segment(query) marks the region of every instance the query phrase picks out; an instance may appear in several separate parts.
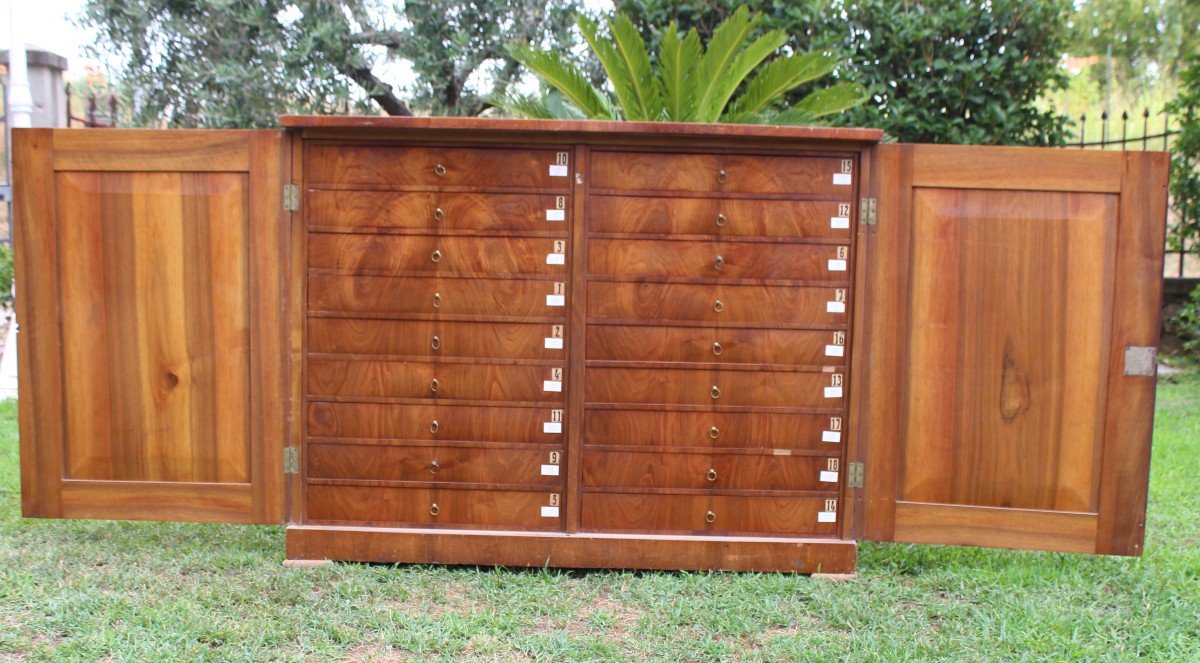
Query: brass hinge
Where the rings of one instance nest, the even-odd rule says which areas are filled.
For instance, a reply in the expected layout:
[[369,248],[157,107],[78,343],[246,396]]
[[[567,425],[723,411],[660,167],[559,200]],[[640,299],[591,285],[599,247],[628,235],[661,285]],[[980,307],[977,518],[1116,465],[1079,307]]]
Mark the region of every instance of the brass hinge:
[[877,221],[877,199],[872,197],[862,197],[860,200],[860,219],[861,223],[872,226],[876,225]]
[[297,184],[289,183],[283,185],[283,202],[285,211],[295,212],[300,210],[300,188]]
[[285,447],[284,450],[283,458],[284,474],[294,474],[298,473],[298,449],[295,447]]
[[847,487],[854,488],[862,488],[864,479],[863,475],[864,471],[864,467],[862,462],[851,462],[848,464],[847,483]]

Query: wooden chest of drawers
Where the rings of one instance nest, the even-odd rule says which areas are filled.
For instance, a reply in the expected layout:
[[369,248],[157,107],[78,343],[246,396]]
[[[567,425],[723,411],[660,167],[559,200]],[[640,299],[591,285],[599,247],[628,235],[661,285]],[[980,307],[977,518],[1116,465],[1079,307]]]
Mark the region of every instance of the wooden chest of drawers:
[[29,516],[288,522],[288,558],[541,566],[849,572],[858,538],[1126,554],[1141,552],[1154,377],[1142,361],[1157,343],[1166,160],[1157,154],[878,144],[879,132],[848,129],[432,119],[294,117],[282,132],[17,132],[17,259],[21,329],[23,506]]

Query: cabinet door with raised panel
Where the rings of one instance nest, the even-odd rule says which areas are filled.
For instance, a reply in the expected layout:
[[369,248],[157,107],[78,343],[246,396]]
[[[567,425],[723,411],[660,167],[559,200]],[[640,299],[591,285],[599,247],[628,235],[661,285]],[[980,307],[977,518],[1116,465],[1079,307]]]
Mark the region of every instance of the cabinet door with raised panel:
[[1165,154],[1019,148],[886,145],[876,151],[878,218],[868,243],[869,277],[865,287],[867,379],[860,438],[865,446],[862,534],[869,539],[1135,555],[1142,551],[1155,384],[1155,347],[1158,343],[1167,173]]
[[285,218],[281,193],[286,164],[284,134],[276,131],[154,131],[33,129],[14,131],[15,259],[19,337],[19,401],[23,512],[26,516],[280,523],[284,518],[282,450],[286,433],[285,341],[283,315]]

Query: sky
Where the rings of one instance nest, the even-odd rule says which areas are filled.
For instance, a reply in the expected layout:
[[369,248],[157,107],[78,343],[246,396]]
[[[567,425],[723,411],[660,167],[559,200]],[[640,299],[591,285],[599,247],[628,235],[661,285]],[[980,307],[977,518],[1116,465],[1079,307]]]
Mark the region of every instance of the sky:
[[11,43],[10,4],[12,2],[21,37],[26,44],[54,52],[67,58],[69,73],[82,74],[87,66],[97,64],[83,53],[84,48],[93,42],[93,31],[80,28],[72,24],[71,19],[81,11],[85,0],[0,0],[0,48],[7,49]]

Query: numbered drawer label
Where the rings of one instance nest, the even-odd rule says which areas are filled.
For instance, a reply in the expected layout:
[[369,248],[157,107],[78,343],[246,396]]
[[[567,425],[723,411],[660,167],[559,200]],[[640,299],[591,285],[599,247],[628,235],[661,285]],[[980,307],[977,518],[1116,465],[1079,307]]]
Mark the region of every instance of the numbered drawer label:
[[825,500],[824,510],[817,513],[817,523],[835,523],[837,520],[837,500],[834,499]]
[[564,325],[552,325],[550,336],[544,338],[544,349],[564,349],[564,340],[563,336],[564,332]]
[[550,265],[566,265],[565,254],[566,242],[563,240],[556,240],[553,242],[552,251],[546,255],[546,263]]
[[831,375],[830,385],[824,388],[824,398],[843,398],[843,374],[836,373]]
[[566,298],[565,291],[565,282],[555,282],[553,286],[553,293],[546,295],[546,305],[549,307],[564,307]]
[[551,417],[550,421],[543,422],[542,427],[543,433],[548,434],[561,434],[563,431],[563,410],[559,409],[551,410]]

